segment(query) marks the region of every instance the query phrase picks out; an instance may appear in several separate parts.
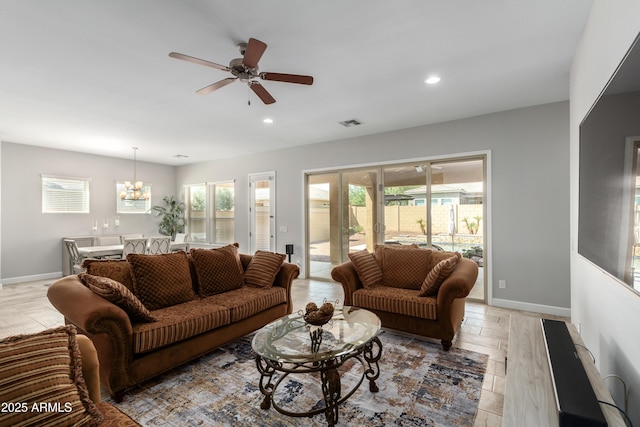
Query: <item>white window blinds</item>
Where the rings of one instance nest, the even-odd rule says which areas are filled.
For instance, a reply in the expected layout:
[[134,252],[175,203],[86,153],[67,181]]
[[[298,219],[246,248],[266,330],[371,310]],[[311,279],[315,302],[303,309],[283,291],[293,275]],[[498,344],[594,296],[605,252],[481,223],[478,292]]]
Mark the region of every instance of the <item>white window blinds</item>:
[[85,178],[70,178],[42,175],[42,213],[89,213],[90,180]]

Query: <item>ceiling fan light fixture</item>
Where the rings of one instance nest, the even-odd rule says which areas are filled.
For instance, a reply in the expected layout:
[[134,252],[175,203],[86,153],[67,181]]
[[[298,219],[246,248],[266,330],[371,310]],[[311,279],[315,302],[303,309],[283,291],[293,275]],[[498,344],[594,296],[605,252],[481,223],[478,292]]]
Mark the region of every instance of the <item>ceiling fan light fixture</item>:
[[425,82],[426,83],[430,85],[440,82],[441,78],[438,76],[434,76],[431,76],[426,79]]
[[271,124],[275,121],[271,118],[265,118],[264,120],[263,118],[263,123],[267,124]]

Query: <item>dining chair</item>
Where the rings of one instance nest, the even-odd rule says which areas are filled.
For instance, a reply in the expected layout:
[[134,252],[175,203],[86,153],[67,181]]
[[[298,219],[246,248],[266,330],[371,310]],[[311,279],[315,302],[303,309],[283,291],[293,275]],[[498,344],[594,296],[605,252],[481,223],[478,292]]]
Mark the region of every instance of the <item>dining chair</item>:
[[174,241],[174,243],[183,243],[187,242],[187,234],[185,233],[176,233]]
[[149,237],[149,243],[147,253],[150,254],[162,254],[170,252],[171,242],[171,237]]
[[189,252],[188,234],[184,233],[177,233],[175,236],[174,240],[171,247],[173,252],[177,252],[184,251]]
[[117,245],[122,244],[120,236],[100,236],[96,238],[97,244],[99,246],[106,246]]
[[147,238],[123,238],[123,253],[122,257],[124,258],[130,253],[145,254],[147,250]]
[[72,239],[64,239],[65,245],[69,254],[71,271],[76,274],[84,271],[81,265],[82,263],[83,257],[80,255],[76,241]]
[[142,238],[145,236],[143,234],[139,233],[132,233],[128,234],[124,234],[120,236],[120,244],[124,244],[124,240],[127,239],[137,239]]

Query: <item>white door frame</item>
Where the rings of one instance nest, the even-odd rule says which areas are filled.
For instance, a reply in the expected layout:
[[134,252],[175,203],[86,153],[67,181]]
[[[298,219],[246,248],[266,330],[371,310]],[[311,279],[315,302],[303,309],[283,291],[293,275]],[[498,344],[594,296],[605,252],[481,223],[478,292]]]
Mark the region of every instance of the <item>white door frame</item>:
[[249,253],[255,253],[257,249],[267,250],[267,248],[259,246],[257,240],[258,232],[257,225],[256,198],[255,183],[261,181],[269,181],[269,190],[268,194],[269,200],[269,251],[275,252],[276,248],[276,184],[276,171],[257,173],[249,174],[249,235]]

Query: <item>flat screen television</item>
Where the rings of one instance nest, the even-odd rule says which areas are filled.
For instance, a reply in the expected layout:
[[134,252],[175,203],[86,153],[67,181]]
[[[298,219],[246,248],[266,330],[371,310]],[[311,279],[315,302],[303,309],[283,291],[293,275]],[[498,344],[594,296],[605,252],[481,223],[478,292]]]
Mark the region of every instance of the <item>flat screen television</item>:
[[580,125],[579,162],[579,202],[578,253],[636,291],[640,289],[640,77],[640,43],[637,37],[614,74]]

